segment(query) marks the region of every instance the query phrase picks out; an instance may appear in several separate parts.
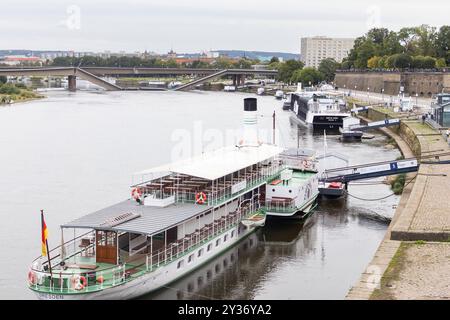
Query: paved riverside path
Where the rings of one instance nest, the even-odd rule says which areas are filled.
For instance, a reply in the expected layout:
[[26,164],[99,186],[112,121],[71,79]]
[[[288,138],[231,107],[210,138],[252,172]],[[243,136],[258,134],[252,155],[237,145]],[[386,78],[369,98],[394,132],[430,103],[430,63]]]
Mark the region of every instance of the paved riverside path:
[[[358,281],[350,290],[346,299],[450,299],[450,223],[450,165],[434,165],[422,164],[415,181],[406,187],[389,228],[373,259]],[[440,134],[426,125],[416,121],[407,121],[406,126],[417,138],[420,145],[420,152],[422,156],[450,151],[448,144]],[[413,156],[410,148],[402,138],[388,129],[382,129],[386,133],[395,139],[405,157]],[[407,180],[413,178],[416,174],[408,174]],[[450,160],[449,156],[440,158],[440,160]]]
[[[355,98],[359,100],[365,100],[369,105],[372,104],[386,103],[388,104],[392,102],[394,106],[399,106],[400,102],[399,103],[400,96],[396,95],[392,95],[370,92],[368,93],[364,91],[358,91],[340,88],[339,88],[338,92],[342,92],[346,94],[350,93],[350,97]],[[427,112],[431,110],[431,104],[433,100],[432,98],[422,97],[410,97],[413,105],[421,110],[421,113]]]
[[[450,164],[435,164],[431,165],[422,163],[412,191],[411,198],[401,216],[393,226],[392,230],[391,239],[395,240],[414,241],[420,240],[429,241],[446,241],[450,240]],[[439,133],[425,124],[416,121],[408,123],[408,127],[414,132],[419,141],[421,149],[421,155],[423,156],[446,152],[450,152],[450,148],[448,144]],[[450,160],[450,156],[440,157],[440,160]]]
[[[400,246],[401,242],[390,240],[392,226],[398,219],[408,202],[414,183],[412,181],[404,190],[397,209],[385,235],[372,260],[362,274],[358,281],[350,290],[345,299],[354,300],[369,300],[373,292],[377,287],[382,275],[385,273],[392,259]],[[386,128],[378,129],[393,139],[394,139],[405,158],[410,158],[415,156],[406,142],[397,134]],[[416,173],[411,173],[407,175],[407,180],[413,179]],[[370,120],[362,117],[359,117],[366,121],[370,123]]]

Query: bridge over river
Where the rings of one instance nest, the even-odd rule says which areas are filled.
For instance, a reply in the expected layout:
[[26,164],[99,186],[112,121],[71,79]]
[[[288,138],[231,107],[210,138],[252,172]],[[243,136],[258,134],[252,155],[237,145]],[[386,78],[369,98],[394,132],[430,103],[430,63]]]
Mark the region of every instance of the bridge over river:
[[106,90],[124,90],[124,88],[111,83],[101,78],[103,77],[110,76],[116,77],[135,76],[135,77],[152,75],[153,76],[163,75],[167,76],[188,75],[197,75],[196,79],[176,89],[183,90],[213,79],[225,76],[231,76],[235,85],[243,84],[246,76],[253,75],[276,76],[279,72],[275,70],[234,69],[226,69],[222,70],[218,69],[172,68],[153,68],[135,67],[131,68],[117,67],[43,67],[39,68],[0,68],[0,75],[7,76],[63,76],[68,78],[70,92],[76,90],[76,81],[77,77],[84,79],[102,87]]

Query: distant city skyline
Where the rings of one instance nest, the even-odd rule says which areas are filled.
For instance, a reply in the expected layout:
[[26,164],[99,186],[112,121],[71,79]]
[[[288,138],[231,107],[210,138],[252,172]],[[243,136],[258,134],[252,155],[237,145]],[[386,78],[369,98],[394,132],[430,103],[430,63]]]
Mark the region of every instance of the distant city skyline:
[[54,1],[46,0],[35,1],[29,0],[3,0],[0,12],[0,27],[2,31],[2,43],[0,49],[65,50],[94,52],[145,51],[165,53],[171,49],[183,53],[232,49],[257,51],[278,51],[300,54],[299,38],[304,37],[321,36],[355,38],[363,34],[373,27],[385,27],[395,30],[405,27],[427,24],[438,27],[447,23],[450,3],[438,0],[430,0],[426,2],[416,0],[404,1],[379,0],[375,1],[359,0],[324,1],[316,2],[293,0],[280,0],[275,3],[268,1],[242,1],[234,0],[222,1],[192,0],[188,3],[179,1],[168,2],[161,0],[131,0],[127,1],[109,0]]

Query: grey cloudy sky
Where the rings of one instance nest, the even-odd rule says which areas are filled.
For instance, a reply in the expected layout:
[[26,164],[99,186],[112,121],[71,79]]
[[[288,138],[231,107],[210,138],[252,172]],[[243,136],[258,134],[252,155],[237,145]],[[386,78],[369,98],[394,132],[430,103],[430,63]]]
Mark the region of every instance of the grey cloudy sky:
[[299,52],[299,38],[303,36],[324,35],[340,37],[355,37],[364,33],[372,26],[382,26],[397,30],[402,27],[428,24],[439,27],[444,24],[449,24],[450,0],[379,0],[375,1],[359,0],[342,0],[338,1],[320,0],[313,1],[295,0],[225,0],[221,1],[209,0],[168,1],[156,0],[83,0],[79,1],[21,0],[2,0],[0,12],[0,49],[48,49],[86,51],[123,50],[127,51],[144,50],[166,52],[172,47],[176,52],[193,52],[212,49],[233,49]]

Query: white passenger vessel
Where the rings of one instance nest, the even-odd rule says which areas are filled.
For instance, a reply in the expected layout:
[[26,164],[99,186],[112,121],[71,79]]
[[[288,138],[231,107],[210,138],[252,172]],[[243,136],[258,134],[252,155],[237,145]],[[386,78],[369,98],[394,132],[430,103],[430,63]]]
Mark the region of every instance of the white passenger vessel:
[[[239,144],[203,154],[197,157],[144,171],[135,175],[139,182],[133,185],[131,198],[117,204],[61,225],[61,238],[70,234],[73,238],[49,252],[49,257],[39,257],[33,261],[28,274],[28,286],[41,299],[128,299],[137,297],[162,287],[192,271],[230,247],[263,225],[266,219],[266,213],[271,214],[279,212],[292,211],[290,199],[296,199],[287,192],[283,201],[277,201],[271,189],[278,188],[274,182],[285,178],[286,171],[292,173],[290,186],[298,189],[296,168],[293,154],[286,156],[283,149],[277,146],[259,142],[257,134],[257,102],[255,98],[244,99],[244,123],[243,138]],[[311,197],[315,197],[315,191],[311,190]]]
[[303,91],[299,92],[293,93],[291,97],[291,105],[290,110],[295,114],[292,118],[306,125],[320,130],[327,129],[337,129],[343,126],[343,119],[352,115],[345,110],[345,101],[341,98],[329,92],[323,91]]

